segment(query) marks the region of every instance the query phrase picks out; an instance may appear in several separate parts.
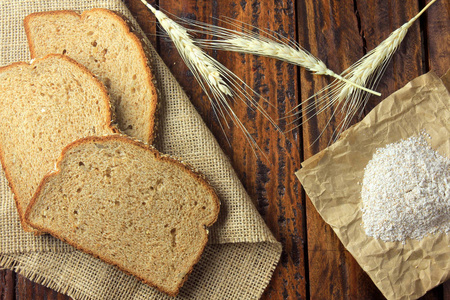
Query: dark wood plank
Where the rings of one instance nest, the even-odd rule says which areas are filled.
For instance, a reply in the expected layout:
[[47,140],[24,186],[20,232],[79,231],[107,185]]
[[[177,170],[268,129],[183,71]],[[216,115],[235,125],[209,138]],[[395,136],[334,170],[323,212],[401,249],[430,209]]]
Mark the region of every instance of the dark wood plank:
[[[370,1],[356,0],[358,13],[360,21],[360,34],[367,51],[371,50],[390,35],[389,34],[407,22],[420,11],[418,1],[409,1],[409,5],[405,5],[404,1],[392,0],[388,1],[382,0]],[[381,80],[377,90],[382,93],[382,97],[371,97],[371,98],[365,110],[366,114],[375,106],[385,98],[403,86],[416,77],[426,72],[422,62],[425,54],[423,50],[424,41],[421,37],[420,30],[420,20],[417,20],[410,28],[405,38],[394,55]]]
[[[156,28],[157,26],[152,13],[146,7],[141,1],[131,0],[125,0],[124,2],[146,35],[147,37],[155,47],[157,47],[157,43]],[[147,0],[148,3],[152,5],[157,6],[159,1],[153,0]]]
[[[427,58],[426,56],[427,67],[437,73],[438,76],[443,76],[450,67],[450,1],[437,1],[429,8],[427,14],[425,14],[421,20],[423,25],[423,31],[426,38],[426,42]],[[425,6],[423,2],[421,6]]]
[[73,299],[67,296],[57,292],[44,286],[31,281],[24,277],[16,273],[16,286],[15,295],[17,300],[68,300]]
[[[252,133],[269,158],[269,162],[254,156],[243,135],[235,125],[223,133],[207,99],[197,84],[193,84],[192,76],[179,57],[170,41],[160,40],[160,52],[166,63],[185,90],[226,153],[230,156],[233,166],[269,227],[283,245],[282,259],[266,292],[262,299],[285,299],[306,298],[306,279],[304,254],[303,219],[303,209],[299,186],[294,174],[295,170],[299,168],[300,158],[298,132],[288,135],[289,139],[276,132],[260,114],[251,112],[238,102],[231,105],[245,125]],[[275,3],[263,1],[187,1],[165,0],[160,2],[161,7],[178,16],[182,16],[208,22],[212,21],[209,17],[227,16],[258,27],[274,30],[283,35],[295,38],[295,16],[294,3],[290,1],[275,1]],[[282,116],[277,111],[283,112],[294,107],[296,103],[297,83],[297,68],[273,60],[246,55],[220,52],[219,53],[209,52],[259,93],[276,106],[273,117]],[[229,139],[231,147],[226,143]]]
[[35,296],[35,289],[41,286],[42,285],[37,284],[18,274],[16,274],[16,288],[17,296],[16,294],[17,299],[33,299]]
[[443,285],[440,285],[436,287],[427,292],[425,295],[420,298],[420,300],[444,300],[447,298],[443,298]]
[[0,299],[3,300],[11,300],[15,299],[15,274],[13,271],[7,270],[0,270]]
[[442,299],[450,299],[450,281],[448,281],[443,284],[443,295]]
[[[436,1],[428,10],[421,20],[422,29],[426,40],[425,46],[426,55],[425,60],[427,69],[425,71],[432,70],[439,76],[444,75],[450,67],[450,19],[450,1]],[[441,291],[440,299],[450,299],[450,281],[448,281],[439,288],[434,289]],[[424,7],[426,1],[421,1],[421,6]]]
[[[259,113],[253,116],[238,106],[233,106],[248,128],[252,128],[257,135],[259,143],[265,150],[270,162],[257,158],[251,154],[242,159],[242,153],[249,153],[249,146],[236,141],[232,143],[233,152],[232,157],[233,165],[262,216],[275,236],[282,244],[283,250],[280,262],[262,299],[305,299],[307,295],[307,276],[305,266],[304,208],[298,181],[293,173],[300,167],[301,155],[301,148],[298,131],[288,134],[287,138],[275,131]],[[221,52],[218,59],[223,62],[234,72],[276,107],[276,111],[271,114],[274,118],[283,116],[283,112],[295,107],[298,92],[297,79],[297,68],[275,60],[250,55],[232,54],[228,52]],[[283,36],[295,39],[295,5],[291,0],[270,2],[266,1],[230,1],[229,5],[220,1],[217,15],[224,15],[260,28],[275,31]],[[233,138],[241,134],[234,129],[229,135]],[[283,121],[279,126],[284,127]]]
[[[402,1],[322,1],[312,4],[299,1],[299,15],[307,16],[308,20],[315,19],[320,21],[312,24],[299,18],[299,36],[300,42],[324,59],[329,67],[336,71],[342,71],[365,53],[376,46],[394,30],[414,16],[418,11],[418,2],[405,6]],[[378,290],[352,257],[343,248],[341,244],[332,232],[331,228],[324,223],[310,202],[307,202],[308,247],[311,299],[376,299],[383,298]],[[369,111],[384,98],[417,76],[422,74],[422,41],[420,37],[419,24],[410,28],[410,32],[391,63],[378,89],[384,97],[372,97],[365,113]],[[341,119],[335,118],[320,141],[312,147],[307,147],[318,135],[329,117],[326,113],[307,123],[304,127],[305,153],[306,158],[326,147],[334,127]],[[307,98],[326,84],[326,80],[318,79],[302,71],[301,84],[302,98]]]
[[[380,298],[380,294],[371,281],[345,249],[330,227],[324,222],[308,199],[306,207],[308,247],[310,293],[311,299],[375,299]],[[363,55],[363,44],[358,31],[358,20],[356,15],[353,1],[298,1],[298,16],[304,16],[298,19],[299,42],[312,53],[322,59],[328,67],[336,72],[341,72]],[[340,118],[333,119],[331,125],[324,133],[324,137],[318,142],[314,143],[330,117],[330,113],[326,112],[308,121],[303,127],[304,149],[305,160],[326,147],[333,131],[333,126],[339,122]],[[329,83],[329,79],[314,75],[302,69],[301,76],[301,99],[306,99]]]
[[[235,126],[223,133],[207,99],[180,58],[170,41],[155,37],[156,26],[152,15],[139,0],[125,0],[126,4],[185,90],[230,159],[241,180],[273,233],[284,244],[282,258],[262,299],[383,299],[382,295],[339,241],[329,226],[324,223],[309,200],[302,197],[301,188],[293,174],[300,166],[300,162],[326,147],[332,130],[327,130],[323,139],[311,145],[330,116],[326,114],[313,119],[304,126],[302,131],[296,130],[286,136],[276,133],[260,113],[252,113],[239,104],[232,104],[233,108],[252,132],[268,157],[268,161],[256,158],[239,130]],[[411,5],[405,5],[401,0],[377,1],[347,0],[343,1],[333,0],[308,1],[278,0],[274,1],[202,0],[162,0],[148,2],[155,4],[178,16],[210,22],[210,17],[228,16],[261,28],[268,28],[295,39],[297,29],[298,39],[303,46],[325,61],[330,68],[337,72],[343,70],[380,42],[392,31],[412,17],[425,2],[420,0],[410,1]],[[439,0],[420,23],[412,28],[387,71],[378,90],[384,94],[381,98],[371,97],[366,113],[387,96],[415,77],[432,68],[441,76],[449,66],[448,44],[449,28],[449,2]],[[297,99],[306,98],[331,81],[273,60],[226,52],[210,53],[276,106],[271,115],[276,118],[296,105]],[[0,275],[0,299],[55,299],[66,300],[70,298],[34,283],[11,271],[1,270]],[[450,298],[450,281],[428,292],[422,299],[439,300]]]
[[[440,73],[448,59],[441,59],[442,53],[448,52],[447,47],[437,46],[434,41],[431,43],[433,50],[430,52],[426,50],[426,45],[430,42],[427,38],[428,34],[422,34],[427,20],[430,20],[429,11],[413,24],[409,30],[404,40],[394,56],[383,77],[378,90],[383,93],[382,98],[372,97],[366,110],[366,114],[383,99],[402,87],[411,80],[429,71],[429,67],[433,65],[437,72]],[[411,5],[405,5],[403,1],[375,1],[369,5],[366,1],[357,0],[361,21],[361,31],[368,51],[377,46],[379,42],[386,38],[388,34],[402,25],[419,12],[425,5],[425,1],[411,2]],[[442,26],[442,19],[431,20],[431,26],[435,31],[431,35],[434,39],[441,37],[441,33],[448,38],[449,30],[444,30],[444,26]],[[437,300],[442,298],[442,285],[428,292],[422,299]],[[376,10],[380,14],[373,14]]]

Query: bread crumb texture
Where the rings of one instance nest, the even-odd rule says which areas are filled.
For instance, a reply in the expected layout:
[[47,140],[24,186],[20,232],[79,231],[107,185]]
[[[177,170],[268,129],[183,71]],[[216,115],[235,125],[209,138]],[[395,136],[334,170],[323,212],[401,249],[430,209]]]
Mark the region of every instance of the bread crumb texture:
[[84,251],[100,258],[139,278],[145,282],[171,295],[175,295],[198,260],[207,242],[207,227],[216,221],[219,210],[219,203],[216,195],[203,179],[180,163],[170,158],[162,157],[153,149],[124,137],[117,136],[85,139],[74,143],[68,147],[58,165],[59,171],[45,179],[30,208],[27,217],[29,221],[34,227],[50,233]]
[[147,143],[151,143],[155,135],[155,116],[157,105],[157,96],[156,89],[153,83],[153,76],[140,40],[131,32],[129,27],[123,19],[112,11],[97,8],[87,11],[80,15],[72,11],[57,11],[37,13],[27,16],[24,23],[30,47],[32,57],[40,57],[50,53],[57,53],[67,55],[88,68],[93,73],[98,77],[108,90],[119,128],[124,133]]
[[21,221],[27,206],[44,175],[53,170],[63,148],[75,140],[83,137],[101,134],[112,134],[110,114],[109,99],[106,92],[99,81],[94,78],[88,70],[66,57],[59,55],[51,55],[42,59],[36,59],[32,65],[25,63],[16,63],[0,69],[0,137],[0,143],[2,163],[15,196]]

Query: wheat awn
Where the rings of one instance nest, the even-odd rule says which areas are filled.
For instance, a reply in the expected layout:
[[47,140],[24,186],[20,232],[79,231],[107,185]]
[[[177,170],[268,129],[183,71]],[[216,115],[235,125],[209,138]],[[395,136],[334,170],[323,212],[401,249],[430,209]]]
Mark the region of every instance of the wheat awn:
[[[256,96],[262,97],[253,90],[233,73],[223,65],[207,54],[196,45],[193,40],[187,29],[174,21],[161,11],[156,9],[145,1],[141,0],[153,13],[163,29],[173,42],[181,57],[201,86],[211,103],[214,114],[220,120],[219,115],[229,128],[226,118],[226,116],[230,117],[244,133],[246,140],[252,145],[252,149],[256,155],[255,149],[263,153],[256,141],[246,128],[232,109],[227,100],[237,98],[250,107],[254,107],[265,116],[277,130],[281,131],[274,121],[255,99],[254,100],[247,90],[251,91]],[[224,132],[222,124],[219,124]]]
[[[333,132],[330,142],[335,141],[348,126],[357,113],[362,114],[364,108],[368,101],[370,94],[349,84],[335,80],[317,93],[303,102],[313,99],[316,100],[306,105],[302,103],[293,110],[303,107],[292,115],[299,115],[297,119],[293,122],[299,123],[296,127],[300,126],[313,117],[329,108],[334,107],[330,121],[339,111],[343,116],[342,121],[338,124]],[[432,0],[414,17],[390,34],[385,40],[350,67],[341,74],[345,78],[352,82],[375,90],[383,74],[393,55],[403,40],[412,24],[437,0]],[[303,114],[306,118],[304,121],[300,122]],[[317,139],[324,133],[325,127]],[[326,126],[331,122],[329,121]]]
[[[208,34],[216,39],[211,40],[207,39],[198,39],[194,42],[202,47],[206,48],[252,54],[262,56],[270,57],[303,67],[314,74],[331,76],[352,86],[357,89],[363,90],[374,95],[381,96],[381,94],[349,80],[328,69],[325,63],[300,46],[297,42],[285,38],[279,37],[267,31],[262,31],[266,36],[252,32],[248,28],[241,31],[225,28],[196,21],[184,20],[188,24],[190,24],[200,28],[199,32]],[[224,22],[236,27],[237,22],[225,17]],[[245,24],[247,27],[254,28],[252,25]]]

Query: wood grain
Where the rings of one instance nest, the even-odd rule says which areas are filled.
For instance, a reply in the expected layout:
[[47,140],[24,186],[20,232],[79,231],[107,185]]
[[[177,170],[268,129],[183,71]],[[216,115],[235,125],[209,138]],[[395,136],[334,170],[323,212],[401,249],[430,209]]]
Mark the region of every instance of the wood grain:
[[0,292],[1,300],[11,300],[15,299],[15,276],[16,276],[14,272],[9,270],[0,270]]
[[[320,22],[310,23],[299,18],[299,37],[300,43],[318,55],[332,69],[338,72],[350,66],[346,59],[354,62],[386,38],[388,34],[406,22],[419,11],[419,3],[411,1],[408,6],[399,1],[318,1],[313,4],[308,2],[298,6],[299,15],[305,15],[310,19],[322,18]],[[379,299],[383,297],[368,277],[343,247],[328,225],[326,225],[317,213],[312,204],[307,201],[307,224],[310,290],[311,299]],[[418,21],[411,29],[389,65],[378,89],[384,96],[371,98],[363,116],[388,95],[400,88],[409,81],[423,73],[422,57],[426,54],[422,52],[423,42],[420,35],[420,24]],[[308,122],[303,128],[305,159],[325,148],[336,124],[340,121],[339,117],[333,118],[318,143],[310,147],[330,118],[329,114],[322,114]],[[318,79],[305,72],[301,72],[301,97],[306,99],[328,83],[325,79]],[[440,289],[439,287],[425,295],[424,299],[440,299]]]
[[[438,76],[442,76],[449,70],[450,66],[450,1],[437,1],[431,6],[421,20],[421,25],[422,35],[424,39],[424,64],[426,67],[425,71],[433,70]],[[436,299],[450,299],[450,280],[433,290],[439,291]],[[420,6],[423,7],[430,1],[420,0]]]
[[[427,66],[427,69],[432,70],[439,76],[443,76],[450,67],[450,1],[437,1],[429,8],[427,14],[425,14],[421,20],[422,32],[425,38],[424,50],[427,52],[424,60]],[[421,1],[421,6],[423,7],[426,1]]]
[[39,300],[67,300],[72,299],[65,295],[59,293],[39,284],[37,284],[20,275],[16,274],[16,299]]
[[[259,113],[254,114],[249,118],[245,107],[234,106],[234,110],[238,112],[241,120],[248,120],[244,123],[255,133],[259,144],[269,159],[259,159],[250,153],[249,145],[238,140],[232,142],[232,160],[240,164],[234,166],[243,183],[264,219],[275,236],[283,245],[281,260],[262,299],[286,299],[307,298],[306,284],[304,236],[304,209],[298,181],[292,175],[300,166],[301,142],[298,138],[298,130],[285,136],[274,130],[266,119]],[[282,117],[284,111],[292,109],[296,105],[297,83],[297,68],[275,60],[251,55],[232,54],[228,53],[219,53],[218,59],[227,66],[275,107],[271,115],[275,118]],[[294,3],[290,0],[273,2],[261,1],[228,1],[220,1],[217,14],[227,16],[259,28],[265,28],[291,38],[295,39],[295,14]],[[230,134],[231,140],[242,134],[234,129]],[[286,125],[282,120],[279,124],[283,130]],[[240,153],[249,153],[243,160]]]
[[[344,248],[330,227],[324,222],[308,199],[306,207],[307,211],[307,224],[310,291],[311,299],[379,299],[381,295],[367,276]],[[299,42],[326,63],[328,67],[337,72],[341,72],[361,57],[364,53],[363,49],[364,45],[358,29],[359,25],[353,1],[318,1],[310,2],[306,1],[298,6],[298,15],[308,16],[304,18],[299,18]],[[304,148],[304,154],[305,160],[326,147],[336,126],[341,120],[341,116],[332,117],[330,124],[318,142],[314,143],[331,117],[329,110],[313,118],[303,126]],[[329,79],[316,76],[302,70],[301,77],[301,98],[306,99],[326,85],[330,83]],[[319,21],[310,23],[311,19]],[[305,121],[309,116],[304,116]]]
[[[306,281],[304,251],[304,231],[303,220],[304,210],[298,182],[292,174],[300,167],[300,145],[298,131],[285,136],[275,131],[268,121],[258,112],[253,112],[241,103],[230,102],[230,105],[252,134],[268,159],[259,158],[254,155],[250,145],[245,141],[243,133],[235,125],[223,132],[207,98],[197,84],[192,84],[193,80],[192,75],[181,61],[171,42],[161,38],[160,43],[160,52],[164,60],[187,93],[228,156],[259,211],[274,234],[284,245],[281,261],[267,290],[264,298],[291,299],[299,297],[306,298]],[[272,30],[295,39],[295,10],[293,1],[275,1],[275,4],[264,1],[219,1],[199,1],[188,1],[166,0],[160,3],[161,7],[173,14],[206,22],[212,22],[211,17],[230,16],[239,21],[258,27]],[[297,83],[297,71],[294,67],[271,59],[231,53],[209,52],[274,106],[271,112],[274,117],[282,116],[280,112],[292,109],[296,105]],[[285,127],[281,121],[280,126]]]
[[[377,0],[375,1],[356,1],[361,22],[361,36],[367,52],[374,49],[377,45],[389,36],[389,34],[407,22],[419,12],[419,5],[418,1],[410,1],[406,6],[403,2],[395,0],[388,1],[384,0]],[[416,21],[410,28],[405,38],[393,56],[381,80],[377,90],[382,93],[382,97],[371,97],[364,114],[366,114],[376,105],[388,96],[416,77],[426,72],[422,61],[425,54],[423,51],[423,42],[420,32],[420,22]],[[376,10],[377,14],[372,13]]]
[[[330,227],[325,224],[302,189],[293,173],[300,168],[300,163],[326,147],[333,130],[341,117],[334,117],[319,141],[314,143],[331,116],[328,112],[311,119],[302,126],[285,135],[278,133],[260,113],[254,112],[241,103],[229,103],[257,141],[267,158],[256,157],[241,131],[234,125],[223,131],[208,99],[182,61],[172,43],[161,35],[152,15],[139,0],[125,0],[126,4],[187,94],[231,161],[238,175],[262,216],[275,236],[284,245],[281,260],[262,299],[385,299],[379,291],[340,242]],[[316,1],[294,0],[154,0],[150,2],[177,16],[212,23],[218,22],[210,17],[227,16],[260,28],[273,30],[281,35],[298,40],[301,45],[320,58],[335,72],[341,72],[387,37],[394,30],[418,12],[425,4],[426,0],[320,0]],[[387,70],[378,89],[384,95],[371,98],[364,112],[366,114],[383,99],[412,79],[432,69],[441,77],[449,67],[450,5],[448,1],[438,1],[411,29]],[[276,120],[331,81],[327,78],[315,75],[282,62],[260,57],[226,52],[208,51],[210,55],[217,59],[269,101],[274,107],[264,106]],[[0,270],[0,300],[19,299],[70,299],[8,270]],[[450,299],[450,281],[428,292],[421,300],[439,300]],[[284,129],[290,128],[286,120],[280,119],[277,124]]]

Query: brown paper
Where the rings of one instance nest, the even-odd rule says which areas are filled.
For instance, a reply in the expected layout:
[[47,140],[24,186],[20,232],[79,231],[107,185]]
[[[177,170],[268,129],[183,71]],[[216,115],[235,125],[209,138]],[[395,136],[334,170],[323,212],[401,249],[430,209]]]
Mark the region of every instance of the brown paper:
[[[269,282],[281,253],[281,245],[275,239],[259,214],[231,166],[229,161],[185,94],[147,39],[144,39],[154,59],[154,71],[161,97],[160,126],[157,147],[162,152],[183,158],[197,169],[203,172],[216,190],[221,200],[221,210],[218,220],[210,230],[209,242],[201,259],[180,291],[178,299],[256,299],[260,297]],[[37,282],[77,299],[173,299],[157,291],[103,262],[79,251],[50,236],[36,237],[32,234],[23,232],[20,225],[12,194],[7,184],[4,174],[0,171],[0,267],[12,269]],[[118,0],[94,0],[90,1],[76,0],[23,1],[3,0],[0,5],[0,65],[6,65],[16,61],[26,61],[30,59],[26,38],[22,23],[25,16],[33,12],[65,9],[82,11],[97,7],[102,7],[117,11],[129,18],[135,28],[144,36],[138,25],[122,1]]]
[[376,107],[359,123],[347,130],[336,143],[304,162],[301,170],[296,173],[312,202],[323,219],[330,225],[344,245],[385,296],[389,299],[415,299],[423,295],[429,290],[450,278],[450,236],[442,233],[427,236],[421,240],[407,240],[405,244],[398,242],[384,242],[367,236],[362,226],[361,197],[361,184],[365,167],[377,148],[418,134],[424,129],[431,137],[431,146],[441,154],[450,158],[450,95],[443,83],[434,73],[430,72],[413,80],[404,87],[384,100]]

